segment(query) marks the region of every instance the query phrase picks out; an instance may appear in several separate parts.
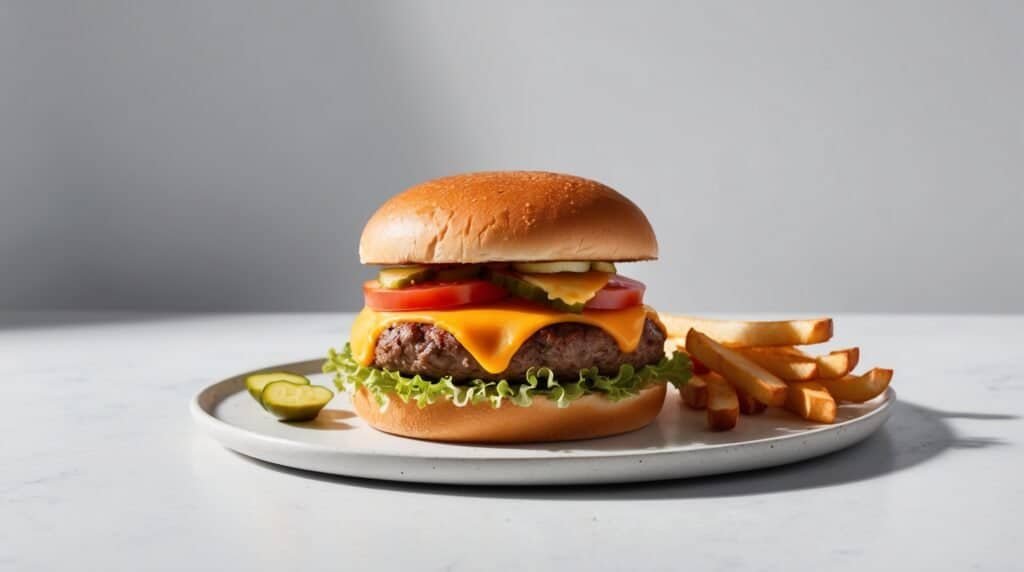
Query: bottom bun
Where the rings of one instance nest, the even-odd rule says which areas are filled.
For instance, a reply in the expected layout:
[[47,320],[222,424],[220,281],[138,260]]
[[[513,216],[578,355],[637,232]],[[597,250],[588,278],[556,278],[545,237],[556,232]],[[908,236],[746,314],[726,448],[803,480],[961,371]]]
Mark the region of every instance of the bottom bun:
[[535,399],[530,407],[520,407],[509,403],[496,409],[486,403],[457,407],[448,400],[420,408],[413,402],[406,403],[396,398],[391,399],[388,409],[382,412],[363,387],[353,394],[353,404],[358,415],[378,430],[396,435],[434,441],[488,443],[516,443],[573,440],[609,436],[639,429],[649,424],[660,412],[666,393],[666,383],[660,383],[642,391],[637,396],[613,402],[598,395],[588,395],[574,401],[567,408],[558,408],[554,402],[542,397]]

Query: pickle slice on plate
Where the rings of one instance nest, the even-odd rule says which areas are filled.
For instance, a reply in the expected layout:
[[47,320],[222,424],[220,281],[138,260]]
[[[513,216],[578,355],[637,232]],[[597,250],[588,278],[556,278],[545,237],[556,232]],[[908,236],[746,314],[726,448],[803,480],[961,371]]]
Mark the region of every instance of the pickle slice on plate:
[[432,269],[421,266],[407,266],[405,267],[394,267],[384,268],[379,271],[378,277],[378,281],[382,288],[397,289],[407,287],[429,280],[432,276]]
[[333,392],[325,387],[316,385],[301,385],[285,381],[274,381],[265,386],[261,395],[261,403],[265,409],[282,421],[308,421],[316,418],[320,411],[334,396]]
[[542,273],[579,272],[585,272],[591,269],[591,262],[583,261],[558,261],[554,262],[537,262],[515,263],[514,267],[517,271],[525,273]]
[[591,263],[590,270],[608,273],[616,273],[617,271],[615,264],[611,262],[596,261]]
[[277,381],[285,381],[300,385],[309,385],[310,381],[304,376],[289,372],[283,371],[252,374],[246,377],[245,384],[248,391],[253,398],[259,401],[262,393],[267,384]]

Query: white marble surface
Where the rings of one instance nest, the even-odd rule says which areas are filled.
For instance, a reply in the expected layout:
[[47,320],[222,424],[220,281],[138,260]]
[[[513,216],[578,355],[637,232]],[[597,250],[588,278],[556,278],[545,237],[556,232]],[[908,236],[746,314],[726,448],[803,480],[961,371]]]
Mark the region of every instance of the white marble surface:
[[191,395],[210,382],[257,366],[314,357],[343,339],[350,317],[339,315],[152,315],[148,314],[0,313],[0,362],[5,402],[0,449],[0,570],[160,570],[329,569],[474,570],[493,567],[516,569],[873,570],[1020,569],[1020,516],[1023,506],[1024,317],[940,316],[837,316],[837,345],[860,344],[864,364],[894,366],[901,403],[882,432],[851,450],[789,467],[725,477],[648,484],[535,489],[422,486],[319,476],[271,467],[224,450],[193,427],[186,408]]

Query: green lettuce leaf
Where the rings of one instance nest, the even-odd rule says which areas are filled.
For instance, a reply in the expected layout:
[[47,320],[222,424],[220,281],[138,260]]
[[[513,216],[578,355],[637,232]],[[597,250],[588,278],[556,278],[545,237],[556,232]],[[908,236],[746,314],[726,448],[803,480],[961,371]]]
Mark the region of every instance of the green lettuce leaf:
[[365,388],[373,397],[382,411],[386,409],[393,395],[407,403],[413,401],[421,408],[442,400],[449,400],[458,407],[486,402],[496,409],[506,402],[523,407],[529,406],[535,397],[544,397],[555,402],[558,407],[567,407],[574,401],[588,394],[598,394],[614,402],[637,395],[640,391],[660,382],[669,382],[678,387],[684,386],[691,376],[690,361],[684,353],[676,352],[653,365],[647,365],[638,369],[626,364],[621,365],[615,376],[601,375],[596,368],[582,369],[576,379],[558,380],[548,367],[535,367],[528,370],[524,380],[511,381],[503,380],[498,381],[477,379],[456,383],[450,376],[434,380],[415,375],[410,377],[394,371],[360,365],[352,356],[350,347],[347,343],[341,352],[331,349],[323,366],[324,373],[335,373],[334,381],[340,391],[353,391],[360,387]]

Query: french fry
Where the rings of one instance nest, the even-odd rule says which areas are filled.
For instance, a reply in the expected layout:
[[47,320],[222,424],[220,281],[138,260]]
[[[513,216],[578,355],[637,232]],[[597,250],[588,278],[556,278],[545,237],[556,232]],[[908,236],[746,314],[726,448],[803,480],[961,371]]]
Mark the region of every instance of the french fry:
[[699,331],[690,329],[686,339],[686,351],[700,361],[712,371],[720,374],[732,384],[766,405],[782,406],[786,400],[787,384],[780,379],[760,366],[731,349],[725,347]]
[[733,429],[738,421],[739,411],[739,405],[736,392],[726,380],[719,376],[713,374],[709,374],[704,377],[707,388],[707,426],[714,431],[723,431]]
[[859,361],[859,348],[855,347],[841,350],[832,351],[826,356],[817,356],[818,372],[819,377],[827,379],[831,379],[840,378],[850,373],[857,365]]
[[823,423],[833,423],[836,415],[836,403],[833,397],[822,384],[814,381],[802,381],[790,383],[785,404],[786,409],[808,420]]
[[823,379],[817,380],[832,396],[835,400],[860,403],[867,401],[885,392],[892,379],[893,369],[875,368],[862,375],[849,375],[836,379]]
[[693,375],[690,379],[683,387],[681,391],[682,400],[684,404],[692,409],[703,409],[707,408],[708,396],[707,382],[699,375]]
[[835,350],[826,355],[818,356],[809,355],[798,348],[787,346],[775,348],[763,348],[762,351],[780,353],[785,355],[814,360],[818,366],[817,377],[821,378],[830,379],[842,377],[848,374],[855,368],[859,361],[860,353],[858,347]]
[[659,317],[667,329],[666,351],[683,351],[690,357],[694,374],[689,384],[681,390],[682,404],[694,409],[706,409],[708,428],[727,431],[735,426],[739,415],[753,415],[763,412],[769,406],[781,406],[807,420],[822,423],[835,423],[838,402],[865,402],[883,394],[891,383],[892,369],[875,368],[861,375],[851,374],[861,358],[859,348],[853,347],[831,351],[823,355],[813,355],[798,347],[827,341],[832,337],[833,325],[831,318],[782,321],[747,321],[715,320],[663,314]]
[[758,401],[748,394],[734,387],[737,395],[738,402],[740,413],[746,415],[754,415],[762,413],[767,409],[766,405]]
[[818,372],[819,367],[817,362],[813,357],[777,351],[773,348],[740,348],[736,351],[780,378],[789,381],[796,381],[813,379],[820,376]]
[[789,346],[819,343],[832,339],[833,325],[831,318],[782,321],[750,321],[712,320],[678,315],[660,314],[660,319],[667,329],[668,337],[677,340],[684,340],[690,330],[699,330],[726,347]]

